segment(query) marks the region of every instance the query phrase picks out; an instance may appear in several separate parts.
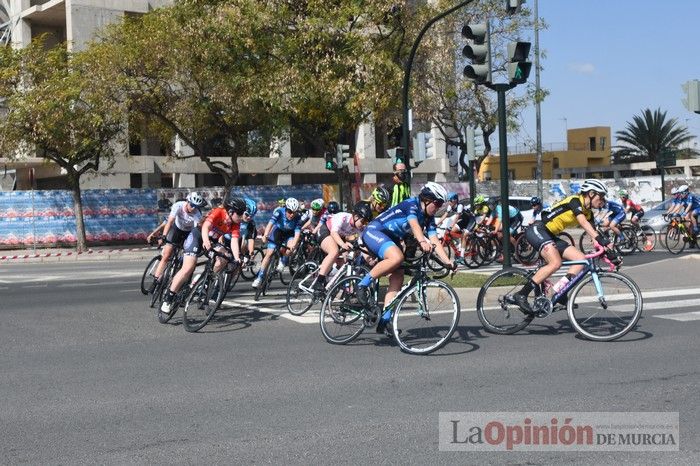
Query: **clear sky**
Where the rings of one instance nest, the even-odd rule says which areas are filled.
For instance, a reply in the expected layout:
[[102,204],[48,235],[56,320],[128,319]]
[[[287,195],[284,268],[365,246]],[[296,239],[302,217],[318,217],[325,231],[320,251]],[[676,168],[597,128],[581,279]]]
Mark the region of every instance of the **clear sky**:
[[[675,117],[696,136],[700,135],[700,114],[688,113],[681,101],[684,95],[681,85],[691,79],[700,79],[700,0],[539,0],[539,15],[548,25],[548,29],[540,31],[540,47],[548,56],[542,61],[541,86],[551,92],[541,106],[543,144],[565,142],[565,127],[611,126],[614,145],[616,131],[625,129],[626,123],[646,108],[667,110],[667,117]],[[509,135],[509,146],[535,140],[536,133],[534,105],[522,115],[521,133]],[[534,65],[528,81],[535,83]],[[535,0],[527,0],[527,6],[533,9]],[[491,143],[497,145],[497,135]]]

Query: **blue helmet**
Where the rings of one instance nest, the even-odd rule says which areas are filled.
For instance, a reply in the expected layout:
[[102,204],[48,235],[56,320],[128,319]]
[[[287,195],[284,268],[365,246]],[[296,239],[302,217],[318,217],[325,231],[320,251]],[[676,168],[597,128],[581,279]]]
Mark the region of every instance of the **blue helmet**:
[[246,209],[252,218],[253,217],[254,217],[257,212],[257,203],[252,199],[248,197],[244,197],[244,198],[246,205]]
[[459,199],[458,194],[454,192],[450,192],[448,195],[448,201],[458,201]]

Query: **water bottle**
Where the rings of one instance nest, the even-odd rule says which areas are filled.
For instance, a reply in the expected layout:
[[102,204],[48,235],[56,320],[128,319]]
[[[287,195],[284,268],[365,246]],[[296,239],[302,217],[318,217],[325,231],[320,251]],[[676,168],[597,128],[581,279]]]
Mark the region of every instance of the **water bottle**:
[[337,263],[333,263],[332,269],[330,271],[328,275],[328,278],[332,278],[339,270],[336,264]]
[[565,276],[558,281],[554,284],[553,289],[554,294],[556,294],[566,287],[570,280]]

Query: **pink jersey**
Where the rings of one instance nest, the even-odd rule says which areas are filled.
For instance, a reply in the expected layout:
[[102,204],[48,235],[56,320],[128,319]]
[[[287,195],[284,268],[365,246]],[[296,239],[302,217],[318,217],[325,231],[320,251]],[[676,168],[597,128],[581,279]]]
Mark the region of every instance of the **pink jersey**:
[[353,214],[345,212],[341,212],[328,217],[326,221],[326,225],[329,231],[331,232],[335,231],[343,238],[360,232],[361,230],[354,227]]

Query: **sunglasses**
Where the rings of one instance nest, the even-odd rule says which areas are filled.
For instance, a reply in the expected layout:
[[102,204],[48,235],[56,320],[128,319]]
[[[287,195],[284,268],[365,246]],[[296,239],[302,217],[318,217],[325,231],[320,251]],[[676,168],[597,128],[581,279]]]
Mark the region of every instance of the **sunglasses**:
[[189,206],[194,209],[195,208],[199,207],[195,204],[191,202],[188,202]]
[[437,207],[440,208],[444,203],[444,201],[440,200],[435,200],[431,202]]
[[246,210],[247,211],[244,211],[242,215],[244,216],[251,217],[251,213],[250,212]]
[[234,210],[232,209],[228,211],[230,212],[229,213],[237,214],[235,215],[241,216],[247,213],[247,211],[243,210]]

